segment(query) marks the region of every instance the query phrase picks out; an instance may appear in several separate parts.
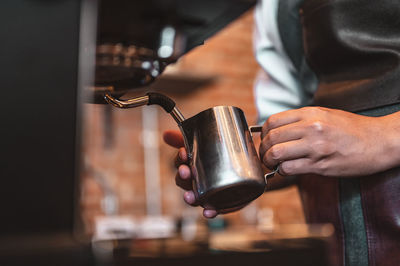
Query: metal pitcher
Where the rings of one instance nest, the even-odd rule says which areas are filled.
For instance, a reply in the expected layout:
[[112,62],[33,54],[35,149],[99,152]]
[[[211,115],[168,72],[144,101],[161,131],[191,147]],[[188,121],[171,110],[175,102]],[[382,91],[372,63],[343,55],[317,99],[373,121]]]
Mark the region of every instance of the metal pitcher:
[[185,119],[172,100],[164,95],[156,93],[149,93],[145,96],[129,100],[119,100],[106,93],[105,98],[107,102],[119,108],[130,108],[144,105],[157,104],[163,107],[176,121],[183,135],[186,149],[188,153],[189,163],[193,177],[193,188],[197,201],[203,206],[210,206],[221,212],[233,210],[250,202],[260,196],[265,190],[267,176],[272,176],[275,171],[264,176],[261,162],[254,146],[251,132],[261,132],[261,127],[248,127],[243,111],[237,107],[227,106],[218,106],[205,110],[190,118]]

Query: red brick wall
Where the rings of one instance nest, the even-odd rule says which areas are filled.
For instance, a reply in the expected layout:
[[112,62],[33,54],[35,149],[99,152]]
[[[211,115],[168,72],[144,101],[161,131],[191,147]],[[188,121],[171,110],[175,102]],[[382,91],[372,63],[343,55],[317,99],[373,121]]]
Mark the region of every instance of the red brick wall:
[[[195,49],[181,59],[170,71],[182,75],[215,76],[216,80],[211,84],[191,92],[168,91],[164,92],[173,98],[179,108],[185,116],[189,117],[207,108],[219,105],[231,105],[239,107],[245,112],[249,125],[254,124],[257,117],[257,112],[254,105],[253,82],[259,68],[253,56],[252,47],[252,31],[253,19],[252,12],[249,12],[209,40],[202,46]],[[119,200],[119,213],[139,216],[146,214],[146,200],[144,191],[143,142],[142,127],[142,112],[144,107],[135,109],[123,110],[112,109],[111,114],[113,122],[111,148],[105,148],[105,141],[103,124],[105,106],[87,105],[86,108],[88,117],[85,123],[85,157],[96,170],[102,173],[117,193]],[[182,200],[182,192],[175,186],[173,160],[177,151],[162,142],[162,132],[167,129],[177,129],[175,122],[160,108],[158,114],[160,123],[158,131],[161,173],[163,214],[179,216],[186,207]],[[274,212],[274,218],[277,223],[299,223],[304,221],[298,194],[296,188],[291,188],[282,191],[266,193],[253,204],[260,208],[271,208]],[[93,180],[93,173],[87,172],[83,179],[83,195],[84,217],[89,223],[95,215],[101,214],[100,205],[102,194],[97,183]],[[243,223],[241,212],[226,216],[236,223]],[[133,95],[143,93],[136,90]]]

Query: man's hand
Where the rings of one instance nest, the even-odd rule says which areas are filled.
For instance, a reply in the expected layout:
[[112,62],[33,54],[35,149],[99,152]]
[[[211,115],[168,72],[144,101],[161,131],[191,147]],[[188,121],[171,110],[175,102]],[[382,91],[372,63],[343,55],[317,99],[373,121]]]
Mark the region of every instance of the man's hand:
[[[163,137],[165,142],[171,146],[179,149],[176,161],[175,163],[178,170],[175,179],[176,184],[187,192],[184,193],[184,201],[188,204],[193,206],[197,206],[198,204],[196,201],[195,195],[192,189],[192,176],[191,171],[188,165],[188,158],[187,153],[184,147],[184,141],[182,135],[179,131],[165,131]],[[217,216],[218,212],[212,208],[206,207],[203,211],[203,216],[207,218],[213,218]]]
[[400,165],[400,140],[399,135],[400,113],[390,115],[382,117],[367,117],[339,110],[316,107],[306,107],[300,109],[287,111],[273,115],[264,124],[262,132],[262,141],[260,147],[260,157],[265,165],[271,169],[280,164],[279,172],[283,175],[307,174],[311,173],[326,176],[354,176],[367,175],[386,170],[396,166]]

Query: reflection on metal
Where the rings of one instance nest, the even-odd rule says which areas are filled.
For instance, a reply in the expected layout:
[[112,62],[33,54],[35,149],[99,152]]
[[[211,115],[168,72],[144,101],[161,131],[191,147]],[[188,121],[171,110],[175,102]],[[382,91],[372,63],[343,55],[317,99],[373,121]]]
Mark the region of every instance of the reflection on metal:
[[264,192],[265,182],[262,167],[253,143],[243,111],[237,107],[227,106],[218,106],[203,111],[193,117],[186,119],[180,126],[183,131],[185,138],[186,148],[189,152],[192,161],[191,164],[195,185],[195,192],[199,201],[203,205],[210,205],[221,211],[233,210],[253,200],[259,196]]
[[139,97],[127,100],[121,100],[117,99],[110,95],[111,94],[106,93],[104,96],[104,99],[110,104],[116,107],[121,108],[132,108],[142,106],[148,104],[149,98],[150,97],[146,95],[146,96]]
[[174,107],[170,114],[178,124],[181,124],[185,119],[183,115],[179,110],[178,108]]
[[265,177],[265,181],[267,184],[267,179],[271,178],[275,176],[275,174],[279,174],[279,170],[280,164],[278,164],[275,169],[271,172],[265,174],[264,179]]
[[[126,100],[123,100],[117,99],[111,95],[107,93],[103,96],[106,101],[106,102],[116,107],[125,109],[126,108],[132,108],[150,104],[149,103],[149,96],[146,95],[144,96],[139,97]],[[178,124],[182,123],[185,119],[183,115],[179,110],[178,108],[174,107],[170,114]]]

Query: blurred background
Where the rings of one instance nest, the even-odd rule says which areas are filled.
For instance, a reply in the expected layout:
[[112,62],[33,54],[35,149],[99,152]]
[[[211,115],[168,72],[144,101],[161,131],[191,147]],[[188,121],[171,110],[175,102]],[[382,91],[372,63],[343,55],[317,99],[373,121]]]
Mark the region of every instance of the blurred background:
[[[85,104],[86,117],[83,123],[84,129],[84,154],[85,170],[82,176],[82,214],[86,232],[90,234],[101,234],[105,223],[112,227],[122,221],[142,221],[149,217],[162,217],[174,220],[190,217],[202,223],[220,223],[233,226],[263,224],[303,224],[304,219],[297,189],[293,187],[277,191],[268,192],[240,211],[230,214],[221,216],[210,222],[201,216],[202,209],[189,207],[183,201],[183,192],[175,184],[175,169],[174,160],[178,151],[163,142],[162,135],[165,130],[178,129],[174,120],[159,107],[151,106],[122,110],[107,105]],[[166,94],[173,99],[185,117],[190,117],[207,108],[220,105],[230,105],[239,107],[244,111],[249,125],[257,124],[257,111],[254,104],[253,82],[260,69],[253,55],[252,45],[253,23],[253,10],[250,10],[201,46],[196,48],[180,59],[177,63],[170,65],[152,86],[134,90],[128,96],[140,96],[151,89]],[[259,138],[256,134],[254,140],[258,148]]]

